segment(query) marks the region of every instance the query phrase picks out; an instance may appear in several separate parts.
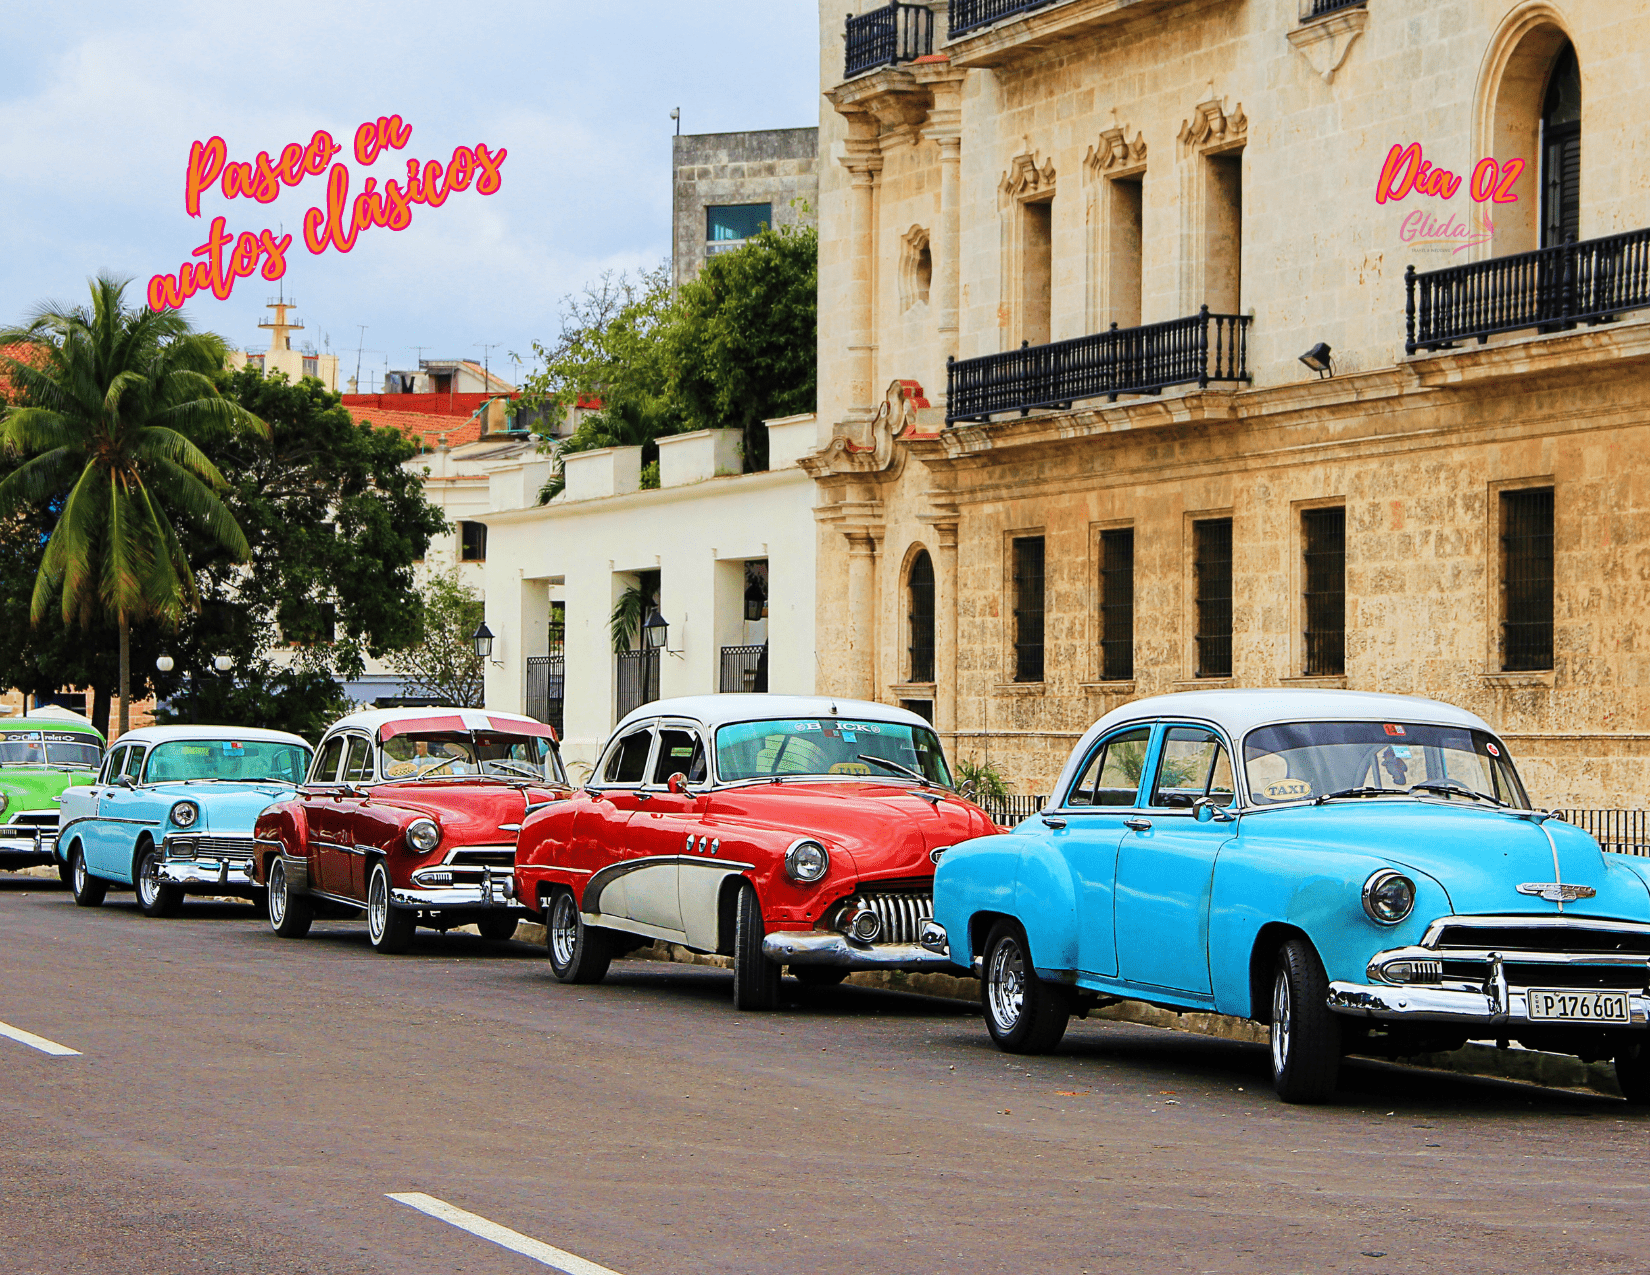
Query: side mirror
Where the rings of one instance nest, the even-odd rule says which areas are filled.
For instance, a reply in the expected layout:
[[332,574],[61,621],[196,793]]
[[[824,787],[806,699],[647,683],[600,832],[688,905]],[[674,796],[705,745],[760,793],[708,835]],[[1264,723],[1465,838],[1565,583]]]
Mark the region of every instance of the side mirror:
[[136,787],[129,775],[123,774],[115,781],[118,786],[131,790]]
[[670,775],[667,781],[667,788],[673,795],[686,795],[688,786],[686,776],[679,771]]
[[1212,798],[1205,796],[1197,799],[1194,804],[1195,819],[1200,823],[1205,823],[1213,821],[1224,822],[1232,821],[1233,817],[1222,807],[1217,805]]

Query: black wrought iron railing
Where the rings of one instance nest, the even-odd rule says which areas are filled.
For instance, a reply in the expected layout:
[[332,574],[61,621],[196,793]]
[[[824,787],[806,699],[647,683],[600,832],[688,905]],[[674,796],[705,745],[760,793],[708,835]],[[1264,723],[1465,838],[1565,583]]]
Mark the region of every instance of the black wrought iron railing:
[[1366,7],[1368,0],[1302,0],[1301,9],[1301,21],[1306,22],[1341,10]]
[[860,15],[849,15],[846,24],[845,78],[851,78],[870,70],[927,56],[933,52],[934,16],[925,6],[893,2],[882,8]]
[[526,715],[553,727],[559,736],[563,731],[564,712],[565,660],[560,656],[530,657],[526,660],[524,706]]
[[1058,0],[948,0],[948,38],[955,39],[966,33],[1027,12],[1046,7]]
[[1212,314],[1204,306],[1197,316],[1105,332],[948,363],[948,421],[985,420],[997,413],[1069,406],[1076,401],[1104,396],[1114,401],[1121,394],[1154,394],[1169,386],[1195,383],[1204,388],[1212,382],[1249,382],[1246,345],[1249,316]]
[[658,649],[646,649],[617,653],[616,705],[617,721],[638,707],[659,700],[659,682],[660,662]]
[[1002,826],[1011,827],[1038,813],[1048,802],[1048,796],[1026,795],[1009,795],[999,798],[977,797],[975,802],[988,812],[995,822]]
[[1650,228],[1425,272],[1407,269],[1406,351],[1436,350],[1470,338],[1485,343],[1491,335],[1528,329],[1550,332],[1612,321],[1624,311],[1650,307]]
[[729,646],[721,648],[720,693],[765,693],[767,689],[767,646],[753,645]]
[[1650,857],[1650,810],[1638,809],[1564,809],[1557,812],[1563,819],[1581,828],[1598,840],[1605,851],[1638,856]]

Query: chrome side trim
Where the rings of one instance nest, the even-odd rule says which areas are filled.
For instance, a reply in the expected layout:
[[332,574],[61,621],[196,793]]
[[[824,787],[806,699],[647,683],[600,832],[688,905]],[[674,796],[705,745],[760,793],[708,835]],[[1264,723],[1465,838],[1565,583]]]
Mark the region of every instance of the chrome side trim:
[[[1327,1004],[1332,1011],[1365,1018],[1493,1025],[1533,1023],[1542,1026],[1590,1028],[1595,1024],[1529,1019],[1526,988],[1506,988],[1504,978],[1493,980],[1488,991],[1418,986],[1386,986],[1331,982]],[[1627,992],[1632,1028],[1650,1024],[1650,993]],[[1619,1024],[1598,1023],[1597,1027],[1620,1030]]]

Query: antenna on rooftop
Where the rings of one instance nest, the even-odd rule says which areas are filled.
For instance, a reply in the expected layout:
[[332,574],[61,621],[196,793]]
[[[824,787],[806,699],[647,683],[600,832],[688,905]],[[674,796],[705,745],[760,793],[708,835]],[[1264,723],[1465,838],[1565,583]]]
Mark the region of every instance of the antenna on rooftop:
[[357,392],[360,392],[360,382],[361,358],[363,352],[364,340],[364,333],[367,329],[368,325],[357,325],[359,330],[358,356],[355,380],[357,388]]
[[681,113],[679,107],[672,109],[669,117],[676,123],[675,132],[678,137],[681,132],[680,119]]
[[490,374],[488,361],[491,349],[500,347],[503,343],[474,343],[484,350],[484,393],[491,392]]

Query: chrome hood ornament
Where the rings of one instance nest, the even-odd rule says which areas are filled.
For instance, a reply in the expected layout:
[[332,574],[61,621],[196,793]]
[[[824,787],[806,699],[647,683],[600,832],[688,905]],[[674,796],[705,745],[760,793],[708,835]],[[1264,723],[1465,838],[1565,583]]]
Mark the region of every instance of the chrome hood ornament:
[[1596,898],[1597,890],[1590,886],[1557,882],[1533,882],[1519,884],[1516,888],[1517,892],[1523,895],[1539,897],[1555,903],[1571,902],[1582,899]]

